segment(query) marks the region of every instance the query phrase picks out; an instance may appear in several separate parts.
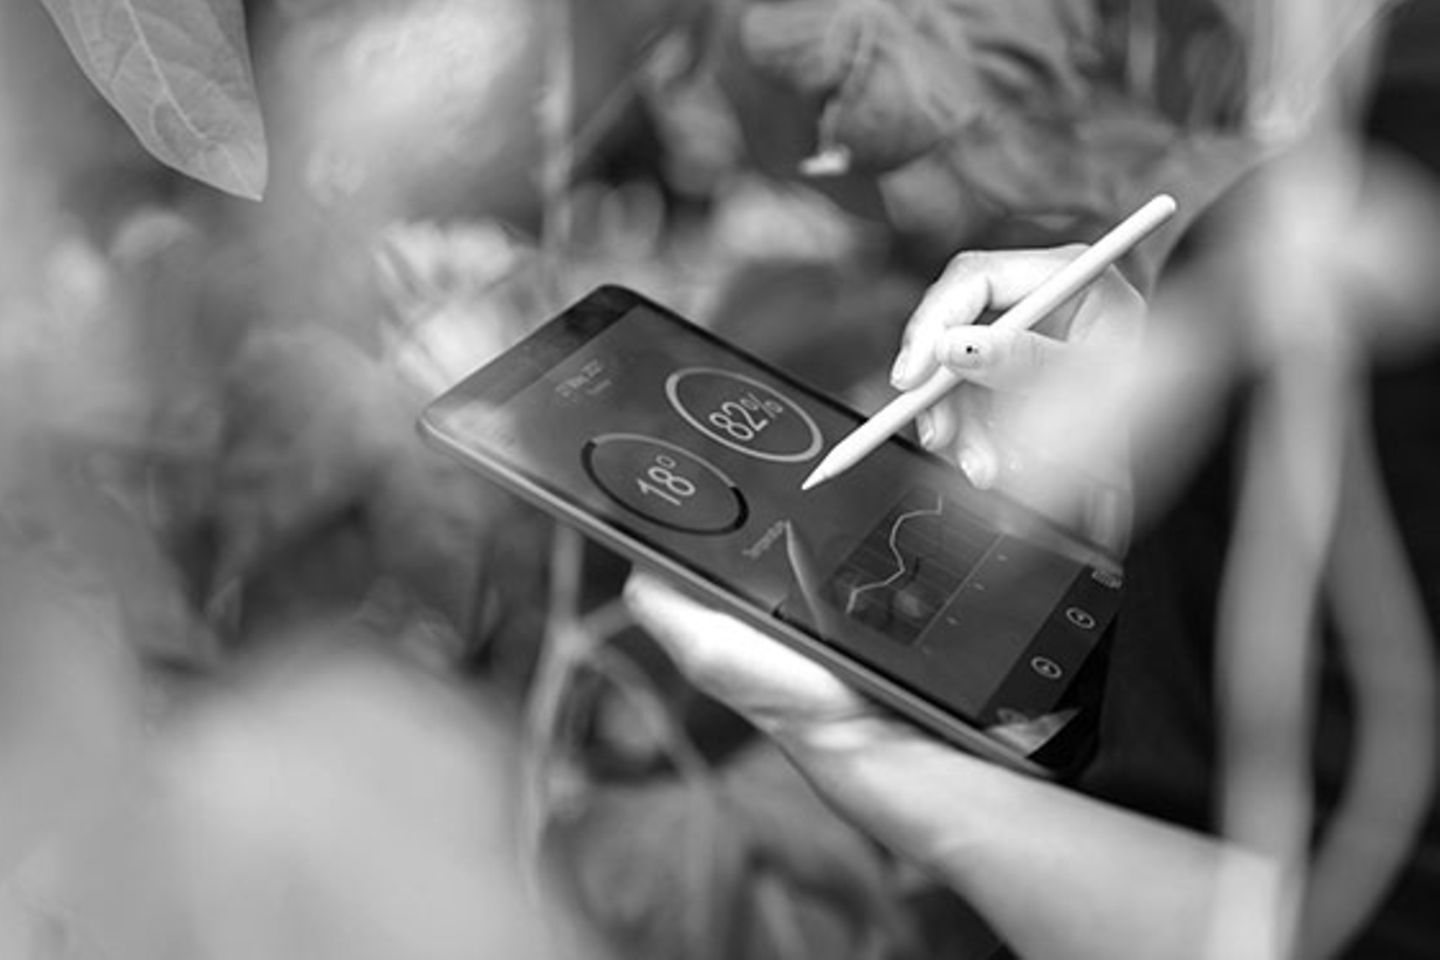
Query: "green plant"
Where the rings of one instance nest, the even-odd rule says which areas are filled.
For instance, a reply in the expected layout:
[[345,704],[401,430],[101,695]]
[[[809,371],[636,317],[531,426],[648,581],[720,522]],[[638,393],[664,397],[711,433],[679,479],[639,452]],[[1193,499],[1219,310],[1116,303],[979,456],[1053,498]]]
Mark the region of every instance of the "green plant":
[[265,134],[253,79],[242,0],[42,0],[79,64],[96,88],[119,113],[149,151],[161,161],[208,184],[241,197],[259,199],[266,187],[268,166]]

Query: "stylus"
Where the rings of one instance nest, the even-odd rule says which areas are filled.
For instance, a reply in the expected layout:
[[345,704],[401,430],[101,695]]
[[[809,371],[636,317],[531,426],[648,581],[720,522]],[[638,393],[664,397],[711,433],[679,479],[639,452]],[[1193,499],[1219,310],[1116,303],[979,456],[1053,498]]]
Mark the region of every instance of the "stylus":
[[[1107,269],[1174,214],[1178,205],[1170,195],[1162,194],[1152,199],[1091,245],[992,323],[996,329],[1026,330],[1098,279]],[[897,397],[836,444],[802,484],[802,490],[808,490],[847,471],[962,382],[964,376],[944,366],[922,385]]]

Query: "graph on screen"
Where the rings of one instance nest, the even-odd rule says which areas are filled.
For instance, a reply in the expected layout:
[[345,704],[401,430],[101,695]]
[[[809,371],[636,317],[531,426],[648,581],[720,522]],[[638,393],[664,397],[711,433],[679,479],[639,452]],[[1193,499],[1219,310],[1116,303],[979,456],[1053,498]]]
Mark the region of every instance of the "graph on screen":
[[837,570],[831,581],[834,599],[847,616],[866,624],[902,643],[912,643],[927,627],[997,539],[996,533],[932,488],[916,488],[894,505]]
[[894,571],[882,579],[859,583],[851,587],[846,604],[846,613],[852,615],[866,593],[891,587],[918,572],[919,558],[907,555],[899,546],[899,541],[909,523],[924,517],[940,517],[943,513],[943,499],[937,494],[933,505],[903,512],[896,516],[891,526],[887,544],[894,561]]

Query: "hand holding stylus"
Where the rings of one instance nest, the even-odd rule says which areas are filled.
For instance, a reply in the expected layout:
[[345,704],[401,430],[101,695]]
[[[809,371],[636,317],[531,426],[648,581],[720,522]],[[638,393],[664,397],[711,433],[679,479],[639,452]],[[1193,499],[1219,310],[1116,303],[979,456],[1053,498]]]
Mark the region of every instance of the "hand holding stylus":
[[[1113,264],[1172,216],[1177,206],[1169,195],[1159,195],[1146,204],[1089,247],[1063,248],[1059,264],[1053,251],[1043,254],[1049,272],[1038,276],[1033,268],[1042,264],[1011,252],[982,263],[985,255],[960,255],[929,292],[914,316],[894,372],[895,386],[906,391],[836,445],[801,485],[807,490],[848,470],[903,427],[939,402],[966,379],[968,368],[981,366],[985,339],[993,349],[1028,350],[1040,361],[1049,349],[1039,338],[1022,334],[1108,274],[1114,274]],[[970,326],[986,308],[1005,310],[978,340],[941,344],[938,339],[949,327]]]
[[[903,860],[916,863],[975,906],[1016,953],[1029,957],[1190,956],[1205,940],[1205,914],[1193,905],[1212,899],[1220,869],[1256,870],[1257,864],[1209,840],[957,751],[862,697],[816,663],[741,621],[698,603],[651,576],[635,575],[625,595],[633,614],[697,686],[736,709],[774,739],[828,804]],[[1043,446],[1049,457],[1064,457],[1067,444],[1089,454],[1108,437],[1123,436],[1120,371],[1133,367],[1145,308],[1138,294],[1113,268],[1100,271],[1051,330],[1057,340],[1024,329],[986,328],[973,323],[987,309],[1007,310],[1077,257],[1080,247],[964,256],[934,285],[910,323],[893,378],[898,389],[913,390],[943,368],[958,367],[993,391],[965,385],[944,395],[926,413],[920,424],[929,447],[964,459],[991,444],[985,455],[1002,461],[1015,444]],[[996,468],[979,485],[1011,481],[1014,470]],[[1022,410],[1019,421],[1004,418],[995,406]]]

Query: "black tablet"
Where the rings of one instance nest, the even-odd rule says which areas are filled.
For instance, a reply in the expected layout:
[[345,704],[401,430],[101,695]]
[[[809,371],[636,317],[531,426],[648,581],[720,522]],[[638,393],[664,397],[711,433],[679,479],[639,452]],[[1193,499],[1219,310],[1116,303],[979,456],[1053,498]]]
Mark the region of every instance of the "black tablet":
[[1100,697],[1102,638],[1118,604],[1122,578],[1117,560],[1013,501],[974,488],[953,468],[902,439],[893,439],[840,477],[804,493],[799,485],[827,449],[861,422],[858,414],[632,291],[610,285],[596,290],[431,404],[421,419],[422,434],[476,470],[637,562],[668,576],[831,668],[875,698],[967,750],[1033,774],[1060,775],[1079,764],[1093,736]]

